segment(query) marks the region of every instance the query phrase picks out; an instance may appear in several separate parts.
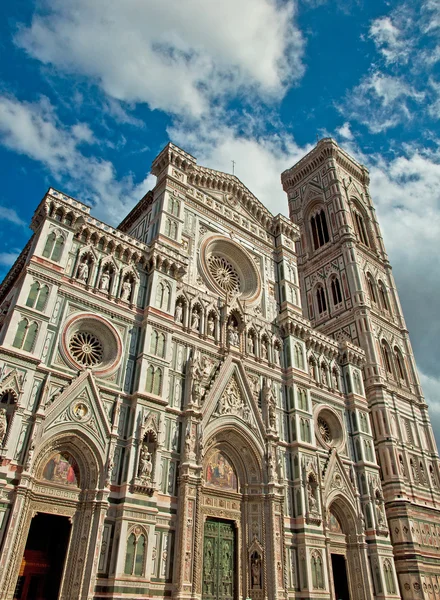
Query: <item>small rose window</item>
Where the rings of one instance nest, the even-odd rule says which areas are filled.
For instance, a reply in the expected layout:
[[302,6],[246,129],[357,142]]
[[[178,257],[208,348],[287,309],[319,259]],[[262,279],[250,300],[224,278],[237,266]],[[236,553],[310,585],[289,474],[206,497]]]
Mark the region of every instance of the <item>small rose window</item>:
[[341,418],[337,411],[327,405],[320,408],[318,413],[315,413],[315,428],[316,436],[323,446],[339,448],[340,450],[345,442],[345,436]]
[[72,336],[69,342],[69,349],[72,355],[77,362],[87,367],[97,366],[102,362],[103,354],[103,347],[101,341],[94,335],[88,332],[83,331],[79,331]]

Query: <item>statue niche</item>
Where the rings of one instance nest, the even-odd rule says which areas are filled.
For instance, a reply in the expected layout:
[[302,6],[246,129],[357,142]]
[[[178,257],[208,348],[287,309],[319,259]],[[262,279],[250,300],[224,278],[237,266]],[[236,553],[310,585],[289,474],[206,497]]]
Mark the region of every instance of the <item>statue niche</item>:
[[137,471],[137,475],[135,479],[135,490],[141,493],[145,493],[151,496],[154,491],[154,470],[157,442],[157,438],[155,432],[151,431],[146,431],[143,437],[140,445]]

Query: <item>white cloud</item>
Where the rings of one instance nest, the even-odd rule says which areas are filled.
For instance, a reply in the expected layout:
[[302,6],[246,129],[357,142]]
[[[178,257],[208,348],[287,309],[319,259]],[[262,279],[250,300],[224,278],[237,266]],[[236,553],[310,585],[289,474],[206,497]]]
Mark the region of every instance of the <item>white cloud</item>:
[[379,133],[397,125],[403,121],[412,120],[414,108],[425,99],[425,93],[418,91],[403,78],[391,76],[378,71],[374,71],[363,79],[347,96],[345,102],[338,108],[345,117],[358,121],[367,126],[372,133]]
[[385,16],[374,20],[370,27],[369,33],[370,37],[384,57],[387,63],[397,63],[395,62],[407,63],[410,51],[411,41],[405,34],[410,25],[409,21],[403,22],[401,10],[399,13],[395,12],[390,16]]
[[[20,102],[14,97],[0,96],[0,142],[6,147],[41,163],[48,169],[55,180],[62,182],[67,190],[79,195],[79,200],[95,203],[95,214],[100,218],[115,224],[149,188],[155,178],[149,177],[137,185],[129,174],[118,181],[114,166],[111,162],[91,156],[85,156],[81,149],[83,145],[89,146],[94,143],[94,136],[88,125],[81,123],[68,127],[60,122],[52,106],[45,97],[36,103]],[[2,212],[11,220],[15,217],[12,212]]]
[[0,205],[0,221],[2,220],[7,221],[16,225],[23,227],[27,224],[20,218],[15,209],[8,208]]
[[40,11],[35,14],[29,28],[21,28],[16,37],[16,42],[41,62],[90,77],[99,84],[108,95],[119,100],[148,103],[151,108],[174,113],[198,116],[205,112],[213,100],[241,93],[262,95],[268,98],[280,98],[288,84],[302,75],[303,39],[295,24],[295,0],[280,3],[275,0],[224,0],[216,4],[205,0],[161,0],[96,0],[40,1]]
[[338,136],[344,140],[348,140],[350,141],[354,139],[354,137],[350,127],[350,123],[346,122],[339,128],[335,130],[337,135]]
[[0,252],[0,264],[1,266],[10,267],[15,261],[19,254],[19,252]]

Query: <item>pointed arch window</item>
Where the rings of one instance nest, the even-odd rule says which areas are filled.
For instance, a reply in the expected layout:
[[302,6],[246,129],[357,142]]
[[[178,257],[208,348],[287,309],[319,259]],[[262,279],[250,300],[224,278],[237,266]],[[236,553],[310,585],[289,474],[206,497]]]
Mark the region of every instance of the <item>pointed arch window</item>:
[[405,376],[406,371],[405,369],[404,360],[400,350],[396,345],[394,348],[394,354],[397,366],[398,374],[400,379],[402,380],[406,380],[406,374]]
[[390,561],[385,559],[384,564],[384,571],[385,583],[387,591],[390,594],[395,594],[396,592],[392,566]]
[[387,292],[384,283],[380,280],[379,279],[378,284],[379,295],[381,307],[385,310],[389,311],[390,310],[389,305]]
[[331,288],[333,303],[335,307],[341,303],[342,303],[342,296],[340,282],[338,278],[334,277],[331,282]]
[[295,344],[294,349],[294,366],[300,369],[304,369],[304,357],[303,353],[302,348],[299,344]]
[[366,227],[364,219],[362,215],[358,211],[354,211],[355,225],[356,230],[358,235],[358,237],[361,243],[370,248],[370,245]]
[[26,306],[33,308],[35,305],[36,300],[40,289],[40,283],[36,281],[31,285],[28,297],[26,302]]
[[382,339],[381,347],[382,349],[383,361],[386,372],[391,375],[393,374],[392,368],[391,357],[389,347],[386,341]]
[[324,289],[322,285],[318,285],[316,291],[316,295],[318,312],[319,314],[323,314],[327,309],[325,293]]
[[147,371],[146,390],[149,394],[150,393],[157,395],[161,395],[163,375],[161,367],[156,367],[156,368],[152,365],[150,365]]
[[164,357],[165,349],[165,334],[154,329],[152,332],[150,344],[150,352],[155,355],[160,357]]
[[128,575],[142,576],[144,570],[146,546],[146,537],[143,533],[137,536],[133,531],[128,538],[127,543],[125,566],[124,573]]
[[168,210],[173,216],[177,216],[179,215],[180,207],[180,203],[175,197],[171,196],[169,197],[168,206]]
[[24,339],[28,325],[28,323],[27,319],[22,319],[19,323],[17,329],[15,337],[13,342],[13,346],[17,348],[21,349],[24,341]]
[[42,286],[39,292],[38,297],[35,308],[39,311],[43,311],[45,309],[47,301],[49,294],[49,288],[47,285],[43,285],[45,286]]
[[166,219],[165,228],[165,235],[171,238],[172,239],[176,239],[177,237],[177,224],[174,220],[168,219]]
[[314,589],[324,589],[324,585],[323,566],[322,558],[319,552],[312,552],[311,560],[312,584]]
[[321,247],[329,241],[329,237],[327,224],[324,209],[322,209],[313,216],[312,216],[310,221],[314,248],[316,250]]
[[307,394],[306,390],[302,388],[298,388],[297,394],[298,400],[298,407],[300,410],[307,411],[308,407],[307,398]]
[[377,304],[377,297],[375,288],[375,284],[372,277],[370,273],[367,273],[366,277],[367,281],[368,290],[371,301]]
[[170,287],[165,281],[160,281],[157,287],[156,296],[156,304],[157,308],[161,308],[165,310],[169,310],[169,301],[171,293]]

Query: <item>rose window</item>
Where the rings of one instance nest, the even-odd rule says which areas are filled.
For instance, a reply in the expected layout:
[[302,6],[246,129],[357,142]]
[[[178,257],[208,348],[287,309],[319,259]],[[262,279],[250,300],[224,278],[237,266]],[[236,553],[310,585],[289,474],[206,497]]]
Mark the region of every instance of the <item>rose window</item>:
[[104,352],[103,347],[99,339],[94,335],[90,333],[82,331],[77,331],[71,338],[69,342],[69,349],[73,357],[78,363],[87,367],[96,366],[102,362]]
[[216,255],[210,255],[207,259],[209,271],[215,281],[225,292],[237,294],[240,292],[240,278],[237,272],[229,261],[228,261],[223,257]]
[[330,427],[326,420],[319,416],[317,422],[319,431],[325,443],[330,444],[333,440]]

